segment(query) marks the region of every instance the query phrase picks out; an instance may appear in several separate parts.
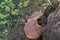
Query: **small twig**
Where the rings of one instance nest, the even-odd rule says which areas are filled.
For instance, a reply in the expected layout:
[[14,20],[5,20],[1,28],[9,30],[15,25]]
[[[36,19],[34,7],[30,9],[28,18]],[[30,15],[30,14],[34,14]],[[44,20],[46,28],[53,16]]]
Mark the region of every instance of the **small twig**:
[[52,4],[50,0],[47,0],[50,5],[52,6]]

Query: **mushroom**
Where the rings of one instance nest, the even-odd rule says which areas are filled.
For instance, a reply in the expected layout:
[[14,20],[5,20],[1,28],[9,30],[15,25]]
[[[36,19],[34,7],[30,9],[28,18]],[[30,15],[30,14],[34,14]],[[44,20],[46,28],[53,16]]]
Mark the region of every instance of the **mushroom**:
[[31,18],[27,20],[29,21],[25,24],[24,29],[25,35],[29,38],[33,40],[36,40],[42,33],[41,27],[42,26],[38,25],[37,19],[43,15],[41,14],[40,16],[40,12],[35,12],[35,14],[31,16]]
[[36,20],[42,17],[43,13],[39,12],[35,11],[37,12],[35,12],[31,15],[30,19],[27,20],[30,21],[32,19]]

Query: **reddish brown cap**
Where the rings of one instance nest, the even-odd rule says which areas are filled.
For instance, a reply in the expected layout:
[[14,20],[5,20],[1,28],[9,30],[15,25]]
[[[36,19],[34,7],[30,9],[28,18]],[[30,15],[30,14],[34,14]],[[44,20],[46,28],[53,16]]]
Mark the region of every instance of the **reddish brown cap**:
[[33,20],[28,21],[25,26],[24,29],[25,34],[28,38],[33,39],[37,39],[42,33],[41,27],[42,26],[38,25],[37,21],[32,19]]

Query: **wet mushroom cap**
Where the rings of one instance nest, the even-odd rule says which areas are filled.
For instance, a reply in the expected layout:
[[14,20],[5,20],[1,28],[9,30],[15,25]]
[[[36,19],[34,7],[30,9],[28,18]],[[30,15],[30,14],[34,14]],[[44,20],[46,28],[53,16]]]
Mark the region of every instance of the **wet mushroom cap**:
[[42,33],[41,27],[42,26],[38,25],[37,21],[32,19],[33,20],[28,21],[25,26],[24,29],[25,34],[28,38],[33,39],[37,39]]

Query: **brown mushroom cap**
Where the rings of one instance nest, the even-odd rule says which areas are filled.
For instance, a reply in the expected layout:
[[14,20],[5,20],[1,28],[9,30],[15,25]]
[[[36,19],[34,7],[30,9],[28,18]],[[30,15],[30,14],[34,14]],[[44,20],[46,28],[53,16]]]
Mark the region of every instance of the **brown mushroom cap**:
[[31,15],[30,19],[27,20],[30,21],[32,19],[36,20],[42,17],[43,13],[37,11],[35,12]]
[[44,14],[42,13],[37,11],[35,12],[31,15],[31,18],[34,18],[36,20],[40,18],[42,18],[40,17]]
[[31,39],[35,39],[39,37],[42,33],[41,26],[39,25],[38,24],[36,20],[32,19],[31,20],[27,22],[24,28],[25,35],[29,38]]

